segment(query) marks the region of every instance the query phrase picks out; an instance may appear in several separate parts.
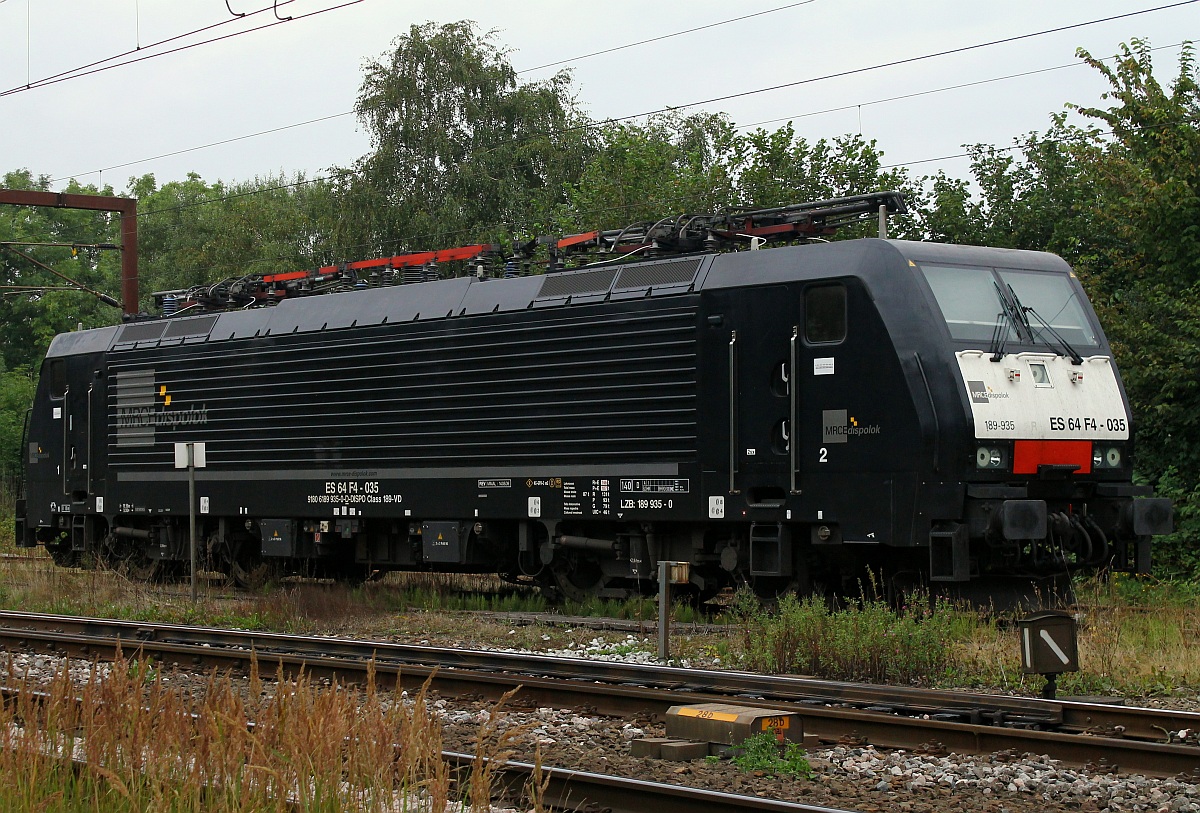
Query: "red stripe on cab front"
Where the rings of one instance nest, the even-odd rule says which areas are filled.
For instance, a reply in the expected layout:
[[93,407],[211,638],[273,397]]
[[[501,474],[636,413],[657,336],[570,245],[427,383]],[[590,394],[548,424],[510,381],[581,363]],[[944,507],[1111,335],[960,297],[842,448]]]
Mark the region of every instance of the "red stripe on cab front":
[[1076,473],[1086,474],[1092,472],[1092,442],[1088,441],[1017,440],[1014,444],[1013,459],[1013,474],[1038,474],[1038,465],[1077,465]]

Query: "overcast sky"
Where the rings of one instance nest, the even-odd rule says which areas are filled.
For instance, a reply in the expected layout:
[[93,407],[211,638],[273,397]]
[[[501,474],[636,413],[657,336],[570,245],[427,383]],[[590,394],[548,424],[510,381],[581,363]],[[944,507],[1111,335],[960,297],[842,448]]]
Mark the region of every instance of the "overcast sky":
[[[209,31],[171,43],[175,47],[263,25],[276,19],[268,0],[228,0],[235,12],[263,11],[234,21],[224,0],[0,0],[0,172],[23,168],[61,180],[101,181],[123,192],[129,177],[154,172],[160,184],[197,172],[207,181],[234,181],[278,173],[318,175],[330,166],[348,166],[371,148],[351,111],[365,60],[378,57],[412,24],[472,19],[512,50],[511,62],[519,70],[749,15],[746,19],[521,74],[531,80],[570,67],[581,104],[595,118],[620,117],[834,74],[1162,6],[1169,1],[1071,0],[812,0],[802,4],[781,0],[603,0],[597,3],[538,0],[367,0],[303,18],[346,0],[292,0],[278,10],[293,21],[58,83],[19,91],[26,85],[142,46],[141,57],[166,49],[152,44],[208,25]],[[1100,104],[1105,85],[1094,69],[1078,64],[1076,47],[1110,57],[1121,43],[1140,36],[1158,47],[1200,37],[1200,2],[837,78],[825,79],[705,105],[702,109],[726,112],[738,125],[793,120],[798,132],[810,140],[856,132],[877,140],[888,164],[909,164],[917,175],[943,170],[964,177],[966,160],[933,160],[958,154],[967,143],[1011,144],[1015,136],[1047,127],[1049,116],[1069,103]],[[1157,73],[1164,84],[1177,73],[1179,48],[1156,52]],[[1073,67],[892,101],[881,100],[1061,66]],[[195,151],[191,148],[324,117],[328,120]]]

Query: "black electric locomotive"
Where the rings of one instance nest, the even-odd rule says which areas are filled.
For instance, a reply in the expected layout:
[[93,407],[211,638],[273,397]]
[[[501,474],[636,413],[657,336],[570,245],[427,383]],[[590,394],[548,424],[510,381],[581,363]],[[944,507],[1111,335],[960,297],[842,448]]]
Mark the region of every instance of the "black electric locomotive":
[[[682,221],[638,235],[658,256],[529,276],[493,278],[486,274],[314,296],[286,296],[321,275],[287,274],[256,279],[259,306],[212,311],[194,294],[172,315],[57,336],[48,352],[27,429],[25,495],[18,508],[17,539],[22,546],[44,545],[61,564],[94,555],[148,574],[182,571],[189,551],[189,472],[176,464],[187,443],[204,458],[194,474],[198,536],[206,564],[244,582],[261,569],[359,577],[394,569],[496,573],[570,596],[621,596],[654,590],[658,561],[690,561],[690,581],[701,595],[746,582],[763,591],[841,587],[873,568],[892,587],[923,583],[967,590],[1005,579],[1049,578],[1087,566],[1147,571],[1151,536],[1171,530],[1171,505],[1132,483],[1130,409],[1107,341],[1077,279],[1062,259],[1045,253],[872,239],[707,254],[698,243],[663,239],[819,234],[843,200],[722,220]],[[853,200],[857,214],[902,205],[890,194]]]

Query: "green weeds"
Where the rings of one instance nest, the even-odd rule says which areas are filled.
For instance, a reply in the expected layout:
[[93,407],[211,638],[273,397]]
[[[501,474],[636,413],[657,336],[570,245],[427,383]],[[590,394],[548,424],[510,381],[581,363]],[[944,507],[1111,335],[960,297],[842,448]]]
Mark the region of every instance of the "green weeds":
[[782,597],[773,611],[763,607],[751,594],[741,592],[730,610],[741,636],[743,662],[751,669],[775,673],[800,673],[836,679],[907,683],[946,674],[951,667],[954,642],[961,636],[966,622],[950,608],[940,604],[931,610],[926,602],[917,601],[897,611],[881,600],[859,599],[838,610],[831,610],[823,600],[812,597],[800,599],[790,595]]
[[[749,593],[738,593],[729,613],[734,630],[727,638],[731,660],[748,669],[770,673],[804,673],[824,678],[1009,691],[1037,695],[1045,682],[1041,676],[1021,674],[1015,617],[983,615],[921,597],[896,610],[880,600],[861,598],[835,610],[817,598],[782,597],[774,608],[766,608]],[[1200,584],[1117,577],[1080,583],[1076,589],[1081,671],[1058,676],[1059,695],[1115,695],[1133,697],[1196,693],[1200,677]]]
[[803,750],[796,742],[790,742],[780,745],[771,731],[764,731],[745,740],[731,759],[732,763],[744,771],[811,779],[815,774]]
[[0,553],[16,553],[21,552],[16,548],[14,535],[15,525],[15,509],[16,501],[14,489],[0,483]]

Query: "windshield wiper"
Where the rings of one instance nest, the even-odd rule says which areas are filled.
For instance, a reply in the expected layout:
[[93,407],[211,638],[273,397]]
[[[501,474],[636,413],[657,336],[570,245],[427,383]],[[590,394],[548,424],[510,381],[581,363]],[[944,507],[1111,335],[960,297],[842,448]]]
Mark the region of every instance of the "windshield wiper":
[[[1080,365],[1084,362],[1082,357],[1033,307],[1024,307],[1010,284],[1008,288],[1021,320],[1027,331],[1031,341],[1037,341],[1039,332],[1035,333],[1032,329],[1026,315],[1031,314],[1058,343],[1074,365]],[[1051,342],[1042,339],[1049,347]]]
[[993,282],[995,291],[1002,307],[1001,311],[997,316],[989,349],[992,353],[991,362],[1000,362],[1003,357],[1009,331],[1015,332],[1019,341],[1021,337],[1018,325],[1025,323],[1017,307],[1004,294],[1003,290],[998,283]]

